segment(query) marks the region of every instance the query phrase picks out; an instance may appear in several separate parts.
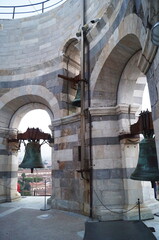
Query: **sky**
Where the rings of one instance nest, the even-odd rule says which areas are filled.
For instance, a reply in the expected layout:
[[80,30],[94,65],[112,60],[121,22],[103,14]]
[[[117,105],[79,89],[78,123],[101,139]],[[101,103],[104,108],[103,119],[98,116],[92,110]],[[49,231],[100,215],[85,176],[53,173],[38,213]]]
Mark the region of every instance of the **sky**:
[[[44,6],[45,8],[49,7],[47,10],[44,11],[50,10],[54,7],[58,6],[67,0],[50,0],[47,2],[45,2],[46,0],[0,0],[0,7],[3,6],[17,6],[28,5],[40,3],[45,1]],[[21,7],[15,8],[15,16],[14,18],[28,17],[29,16],[39,14],[41,13],[42,5],[43,4],[39,4],[37,5],[36,5],[28,7]],[[10,19],[12,18],[13,8],[0,8],[0,13],[3,13],[6,12],[11,14],[0,14],[0,18]],[[16,14],[16,12],[28,12],[31,11],[35,11],[34,13],[20,14]],[[41,11],[36,11],[39,10]],[[54,6],[52,6],[53,4]]]
[[33,110],[28,112],[22,119],[18,128],[18,130],[23,132],[27,130],[28,126],[30,128],[37,128],[37,127],[43,131],[47,133],[51,133],[50,128],[49,130],[49,125],[51,125],[51,121],[49,116],[47,112],[45,110],[41,110],[40,109],[36,110]]
[[149,95],[148,88],[148,86],[147,83],[143,94],[142,105],[142,111],[146,111],[148,109],[150,111],[151,111],[151,107]]

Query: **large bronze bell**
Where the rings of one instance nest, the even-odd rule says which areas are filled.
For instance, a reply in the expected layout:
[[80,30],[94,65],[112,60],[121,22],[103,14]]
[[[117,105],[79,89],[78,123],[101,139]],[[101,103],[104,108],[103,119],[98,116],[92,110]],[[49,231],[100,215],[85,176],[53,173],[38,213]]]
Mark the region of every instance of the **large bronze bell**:
[[32,141],[28,143],[27,144],[25,148],[25,153],[22,163],[18,166],[21,168],[30,168],[32,173],[33,173],[33,169],[36,168],[44,168],[44,166],[42,162],[42,160],[40,148],[41,146],[39,142],[35,141]]
[[75,98],[72,102],[72,105],[76,107],[81,107],[81,86],[80,82],[78,82],[78,86]]
[[155,143],[155,139],[151,137],[145,137],[139,144],[139,155],[138,162],[137,166],[135,170],[132,174],[130,178],[134,180],[147,181],[151,181],[153,184],[155,181],[159,181],[159,174],[156,149]]

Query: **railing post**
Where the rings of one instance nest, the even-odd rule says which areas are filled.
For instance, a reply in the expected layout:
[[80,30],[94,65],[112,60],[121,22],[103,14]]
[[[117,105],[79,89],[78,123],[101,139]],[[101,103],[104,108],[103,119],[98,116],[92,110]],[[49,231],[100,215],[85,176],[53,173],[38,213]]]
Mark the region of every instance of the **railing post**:
[[15,11],[15,5],[13,8],[13,12],[12,19],[14,19]]
[[138,205],[138,211],[139,217],[139,221],[141,221],[141,217],[140,206],[140,200],[139,198],[137,203]]
[[46,194],[46,178],[45,181],[45,190],[44,203],[44,208],[39,210],[44,211],[51,210],[49,209],[51,208],[47,207]]
[[42,14],[44,11],[44,2],[42,2]]

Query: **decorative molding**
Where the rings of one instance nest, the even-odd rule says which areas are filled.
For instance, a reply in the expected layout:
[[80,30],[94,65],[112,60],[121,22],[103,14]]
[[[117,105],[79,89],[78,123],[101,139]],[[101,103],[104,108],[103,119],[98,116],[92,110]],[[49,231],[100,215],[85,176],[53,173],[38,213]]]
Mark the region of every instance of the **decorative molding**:
[[55,126],[57,126],[67,124],[69,124],[75,122],[80,121],[80,114],[78,113],[73,115],[72,115],[57,119],[56,119],[52,121],[52,125],[48,127],[51,129],[52,131]]
[[114,107],[103,107],[93,108],[89,108],[89,113],[90,111],[91,116],[95,116],[112,115],[117,115],[125,113],[132,113],[130,114],[134,113],[135,114],[139,107],[140,106],[134,105],[128,105],[124,104],[126,105],[118,105]]

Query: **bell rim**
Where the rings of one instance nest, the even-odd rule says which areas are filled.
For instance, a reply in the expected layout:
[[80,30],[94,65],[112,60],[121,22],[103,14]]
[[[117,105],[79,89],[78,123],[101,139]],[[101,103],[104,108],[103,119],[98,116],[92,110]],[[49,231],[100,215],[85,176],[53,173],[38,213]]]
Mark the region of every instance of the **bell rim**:
[[143,181],[151,181],[149,182],[154,181],[159,181],[159,175],[157,176],[155,176],[150,179],[149,177],[149,179],[145,177],[144,179],[144,176],[138,176],[140,177],[135,176],[131,176],[130,179],[134,180]]

